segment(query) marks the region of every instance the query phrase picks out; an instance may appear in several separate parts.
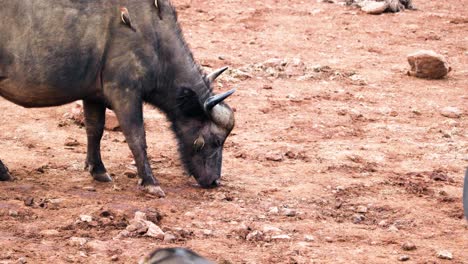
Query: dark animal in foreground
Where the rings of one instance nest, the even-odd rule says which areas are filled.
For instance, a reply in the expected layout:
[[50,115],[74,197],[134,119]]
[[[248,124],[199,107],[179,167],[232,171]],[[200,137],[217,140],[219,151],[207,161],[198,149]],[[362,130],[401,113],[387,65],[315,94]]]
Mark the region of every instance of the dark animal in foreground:
[[213,264],[213,262],[209,261],[190,250],[182,248],[168,248],[166,249],[160,249],[153,252],[149,256],[142,260],[139,264]]
[[463,191],[463,200],[464,214],[467,221],[468,219],[468,167],[465,174],[465,175]]
[[[131,28],[122,21],[119,0],[76,1],[72,0],[0,0],[0,37],[0,96],[23,107],[46,107],[63,105],[78,100],[83,100],[88,145],[87,150],[86,166],[95,180],[105,182],[112,181],[101,159],[100,144],[104,126],[106,107],[115,112],[123,132],[134,157],[143,189],[158,196],[165,196],[153,174],[147,156],[142,106],[146,103],[156,106],[166,114],[178,141],[181,158],[189,174],[193,175],[202,187],[213,187],[218,185],[221,174],[223,144],[234,126],[234,115],[230,107],[223,102],[233,91],[214,96],[211,86],[214,81],[226,68],[220,69],[206,76],[195,62],[181,32],[175,10],[168,0],[125,0],[125,7],[132,15]],[[11,178],[5,166],[0,162],[0,180],[7,180]]]

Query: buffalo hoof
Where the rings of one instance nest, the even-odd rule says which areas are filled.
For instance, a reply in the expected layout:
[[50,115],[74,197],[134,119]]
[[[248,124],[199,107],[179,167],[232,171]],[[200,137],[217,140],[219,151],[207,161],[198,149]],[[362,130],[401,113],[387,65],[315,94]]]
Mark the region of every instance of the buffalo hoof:
[[13,179],[9,172],[8,168],[0,161],[0,181],[9,181]]
[[110,175],[106,172],[104,173],[98,173],[92,174],[93,179],[99,182],[112,182],[112,179]]
[[159,198],[161,198],[165,197],[165,193],[164,192],[160,186],[151,185],[148,185],[144,186],[140,186],[143,190],[149,194],[156,196]]

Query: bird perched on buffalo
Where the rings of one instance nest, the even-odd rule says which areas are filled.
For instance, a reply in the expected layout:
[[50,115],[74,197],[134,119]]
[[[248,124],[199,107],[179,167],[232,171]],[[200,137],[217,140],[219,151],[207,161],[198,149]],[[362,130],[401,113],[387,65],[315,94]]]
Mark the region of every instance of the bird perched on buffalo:
[[192,251],[188,249],[182,248],[167,248],[163,249],[159,249],[153,252],[149,255],[140,261],[139,264],[214,264],[214,263],[204,258]]

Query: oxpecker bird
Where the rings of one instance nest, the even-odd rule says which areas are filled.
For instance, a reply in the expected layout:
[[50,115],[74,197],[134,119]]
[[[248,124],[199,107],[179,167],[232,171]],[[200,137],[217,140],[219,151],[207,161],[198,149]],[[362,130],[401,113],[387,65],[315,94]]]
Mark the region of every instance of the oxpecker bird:
[[133,26],[131,20],[128,9],[126,7],[122,7],[120,8],[121,14],[121,18],[122,22],[128,26],[134,31],[136,31],[136,30]]

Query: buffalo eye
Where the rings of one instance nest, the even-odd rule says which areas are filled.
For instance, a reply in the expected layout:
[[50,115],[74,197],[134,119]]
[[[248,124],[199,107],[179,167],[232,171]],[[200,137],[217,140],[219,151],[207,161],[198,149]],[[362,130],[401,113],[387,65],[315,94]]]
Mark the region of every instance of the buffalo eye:
[[205,145],[205,141],[203,137],[203,136],[200,135],[194,142],[193,144],[193,148],[196,152],[200,152],[203,148]]

